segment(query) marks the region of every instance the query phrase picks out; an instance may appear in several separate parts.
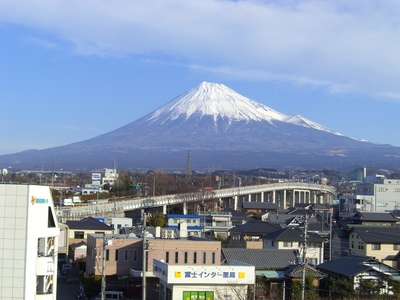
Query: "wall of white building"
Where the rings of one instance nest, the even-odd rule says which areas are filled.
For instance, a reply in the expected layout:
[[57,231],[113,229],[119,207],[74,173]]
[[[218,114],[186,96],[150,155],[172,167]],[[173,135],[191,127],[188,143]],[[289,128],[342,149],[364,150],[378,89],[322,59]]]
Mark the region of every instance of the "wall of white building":
[[49,187],[41,186],[5,184],[0,184],[0,299],[56,299],[57,275],[57,256],[59,229],[51,195]]

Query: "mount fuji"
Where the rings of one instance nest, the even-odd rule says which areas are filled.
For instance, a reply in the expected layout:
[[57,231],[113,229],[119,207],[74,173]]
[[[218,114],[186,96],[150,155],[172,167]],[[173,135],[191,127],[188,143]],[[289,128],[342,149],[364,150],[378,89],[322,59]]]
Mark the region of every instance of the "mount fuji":
[[111,132],[83,141],[63,146],[40,150],[29,150],[19,153],[0,156],[0,164],[11,165],[15,168],[37,168],[45,162],[54,160],[59,167],[72,170],[76,168],[101,168],[113,161],[117,161],[119,168],[143,168],[184,169],[186,165],[186,155],[190,150],[192,167],[197,169],[218,168],[230,169],[263,167],[284,168],[343,168],[356,167],[367,164],[387,168],[399,165],[400,148],[389,145],[380,145],[349,138],[299,115],[293,116],[286,115],[237,93],[223,84],[203,82],[196,87],[177,97],[155,111],[133,122]]

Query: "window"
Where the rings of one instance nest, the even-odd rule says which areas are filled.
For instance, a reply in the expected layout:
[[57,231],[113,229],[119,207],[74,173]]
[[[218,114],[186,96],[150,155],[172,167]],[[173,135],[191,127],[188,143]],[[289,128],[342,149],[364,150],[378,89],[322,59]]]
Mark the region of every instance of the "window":
[[119,250],[117,250],[119,249],[115,250],[115,261],[118,261]]
[[274,247],[274,241],[271,241],[271,246]]
[[307,258],[307,261],[312,265],[317,265],[317,259],[315,258]]
[[175,252],[175,263],[178,263],[179,259],[179,253],[177,252]]
[[293,245],[293,243],[291,242],[284,242],[283,245],[283,247],[292,247]]
[[381,244],[371,244],[371,249],[374,250],[380,250],[381,248]]
[[400,244],[394,244],[393,246],[393,250],[400,250]]
[[84,232],[82,231],[75,231],[74,236],[75,239],[84,239]]
[[215,252],[212,252],[212,264],[215,264],[215,260],[216,256]]
[[206,259],[207,255],[206,252],[203,252],[203,264],[206,264]]
[[165,261],[167,263],[169,263],[169,252],[168,251],[166,252]]
[[125,249],[124,252],[124,261],[128,261],[128,249]]
[[133,261],[137,261],[138,257],[137,256],[138,252],[137,254],[137,249],[133,249]]
[[184,252],[184,263],[187,264],[188,262],[188,253],[186,252]]
[[106,261],[110,260],[109,259],[109,249],[106,249]]
[[197,264],[197,252],[194,252],[193,255],[193,263],[196,264]]

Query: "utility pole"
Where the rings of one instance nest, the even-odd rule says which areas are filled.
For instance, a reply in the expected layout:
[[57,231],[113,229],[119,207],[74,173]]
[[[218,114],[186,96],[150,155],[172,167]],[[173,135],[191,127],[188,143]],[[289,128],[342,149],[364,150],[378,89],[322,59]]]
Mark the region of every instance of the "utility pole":
[[146,300],[146,274],[147,256],[147,241],[146,218],[146,213],[143,209],[143,252],[142,273],[142,300]]
[[102,253],[102,269],[101,273],[102,277],[101,286],[101,300],[105,300],[106,281],[106,245],[110,245],[112,244],[112,240],[111,239],[107,239],[104,234],[103,238]]
[[303,244],[302,271],[302,285],[301,300],[304,300],[305,298],[305,285],[307,261],[306,257],[307,249],[307,243],[308,235],[307,237],[308,229],[308,217],[306,213],[305,217],[304,228],[304,240]]
[[330,226],[329,235],[330,233],[329,237],[330,241],[329,244],[329,261],[333,260],[332,259],[332,227],[333,211],[333,207],[334,206],[330,207]]

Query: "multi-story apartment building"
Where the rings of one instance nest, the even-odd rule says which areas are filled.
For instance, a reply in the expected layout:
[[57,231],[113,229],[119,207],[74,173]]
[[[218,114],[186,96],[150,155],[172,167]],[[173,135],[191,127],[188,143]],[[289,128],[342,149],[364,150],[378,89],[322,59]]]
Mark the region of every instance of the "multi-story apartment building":
[[201,216],[199,215],[194,215],[172,214],[166,214],[165,217],[166,221],[166,225],[165,227],[169,229],[177,230],[180,228],[180,224],[185,224],[185,225],[187,229],[187,234],[190,236],[195,236],[199,237],[202,236],[203,231],[204,227],[201,224]]
[[342,218],[350,217],[359,211],[376,212],[394,211],[400,206],[400,179],[386,179],[381,176],[375,176],[372,178],[366,178],[363,183],[359,184],[354,195],[343,195],[340,200],[340,209],[339,213]]
[[57,281],[57,261],[58,237],[60,232],[53,204],[53,200],[49,187],[44,186],[6,184],[0,184],[0,299],[8,299],[21,300],[26,299],[45,300],[56,299]]

